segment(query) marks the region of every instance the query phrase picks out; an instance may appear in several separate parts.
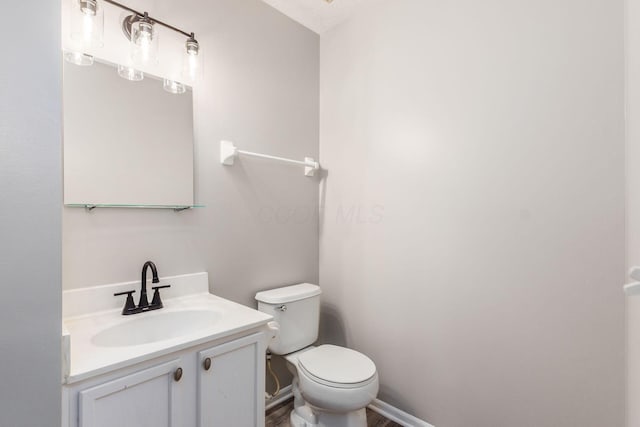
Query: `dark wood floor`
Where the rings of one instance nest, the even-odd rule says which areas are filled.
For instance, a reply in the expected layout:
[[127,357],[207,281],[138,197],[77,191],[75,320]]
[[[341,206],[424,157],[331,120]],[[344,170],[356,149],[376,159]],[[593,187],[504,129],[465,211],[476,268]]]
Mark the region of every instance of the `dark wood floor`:
[[[267,411],[266,418],[266,427],[290,427],[289,419],[289,415],[293,408],[293,400],[289,400]],[[389,420],[375,412],[367,409],[367,421],[368,427],[402,427],[401,425]]]

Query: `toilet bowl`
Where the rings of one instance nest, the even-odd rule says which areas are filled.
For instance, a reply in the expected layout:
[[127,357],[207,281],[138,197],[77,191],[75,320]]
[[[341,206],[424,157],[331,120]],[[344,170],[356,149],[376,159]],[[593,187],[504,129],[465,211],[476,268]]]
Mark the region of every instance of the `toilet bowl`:
[[330,345],[324,345],[299,354],[288,355],[284,358],[296,368],[299,389],[306,403],[319,410],[326,410],[332,412],[347,412],[354,411],[364,408],[376,397],[378,390],[378,377],[374,363],[367,357],[360,353],[346,348]]
[[268,345],[271,352],[284,356],[287,366],[294,378],[292,384],[294,399],[294,408],[290,417],[292,427],[366,427],[366,406],[374,400],[379,389],[378,374],[374,362],[363,354],[351,349],[333,345],[311,346],[317,339],[319,321],[319,302],[320,288],[314,285],[302,284],[258,293],[256,297],[260,310],[273,315],[277,326],[276,338]]

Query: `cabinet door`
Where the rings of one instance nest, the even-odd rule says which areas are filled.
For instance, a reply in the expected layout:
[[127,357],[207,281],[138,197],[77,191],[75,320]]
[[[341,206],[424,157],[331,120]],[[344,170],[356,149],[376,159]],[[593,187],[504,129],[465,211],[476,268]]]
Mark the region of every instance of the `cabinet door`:
[[[200,365],[198,379],[198,427],[253,427],[264,426],[265,420],[264,400],[265,384],[265,360],[264,337],[263,333],[259,333],[230,342],[199,353],[198,358]],[[207,359],[211,360],[210,366]]]
[[174,378],[175,373],[180,367],[180,359],[159,365],[80,392],[79,397],[79,427],[181,427],[180,419],[181,413],[181,383]]

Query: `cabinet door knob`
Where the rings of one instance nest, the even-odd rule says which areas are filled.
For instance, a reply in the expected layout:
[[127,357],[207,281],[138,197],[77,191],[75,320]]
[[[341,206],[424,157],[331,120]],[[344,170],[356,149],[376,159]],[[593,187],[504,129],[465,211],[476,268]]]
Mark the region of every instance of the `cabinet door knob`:
[[174,379],[176,382],[180,381],[183,375],[183,369],[179,367],[179,369],[178,367],[174,373]]
[[206,358],[205,360],[204,358],[203,365],[205,371],[206,371],[210,370],[211,366],[212,363],[211,358]]

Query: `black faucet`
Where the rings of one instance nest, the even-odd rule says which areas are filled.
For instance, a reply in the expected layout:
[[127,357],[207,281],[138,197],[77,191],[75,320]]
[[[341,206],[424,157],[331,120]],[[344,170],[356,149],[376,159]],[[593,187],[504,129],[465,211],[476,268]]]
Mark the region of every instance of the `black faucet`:
[[147,284],[147,270],[150,266],[153,276],[152,279],[152,283],[155,284],[159,283],[159,280],[156,265],[151,261],[147,261],[143,266],[142,270],[141,287],[141,293],[138,305],[138,307],[143,309],[149,307],[149,303],[147,297],[146,282]]
[[113,294],[116,296],[127,295],[126,303],[122,311],[122,315],[130,315],[163,308],[163,304],[160,297],[159,290],[165,288],[169,288],[171,285],[158,286],[152,287],[154,294],[151,304],[148,302],[146,285],[147,277],[147,269],[150,267],[152,271],[152,283],[156,284],[160,282],[158,276],[156,265],[151,261],[147,261],[143,266],[142,270],[141,285],[141,293],[138,305],[135,305],[132,295],[136,291],[130,291]]

